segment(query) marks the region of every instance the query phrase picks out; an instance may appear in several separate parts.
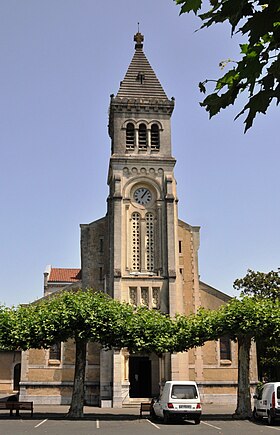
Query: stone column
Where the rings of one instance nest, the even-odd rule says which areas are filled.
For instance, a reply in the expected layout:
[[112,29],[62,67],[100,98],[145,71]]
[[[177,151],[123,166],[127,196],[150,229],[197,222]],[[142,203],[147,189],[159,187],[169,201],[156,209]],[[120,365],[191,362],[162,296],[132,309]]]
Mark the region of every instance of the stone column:
[[113,291],[113,297],[118,300],[121,300],[121,285],[120,285],[122,265],[122,207],[121,184],[121,180],[117,175],[115,178],[115,190],[113,198],[113,224],[114,228],[113,251],[114,255],[113,270],[113,277],[114,282]]
[[156,233],[156,238],[154,242],[155,250],[155,265],[158,271],[158,274],[162,275],[163,271],[163,264],[162,260],[163,256],[162,247],[163,228],[162,221],[162,207],[161,203],[158,202],[156,211],[157,215],[156,224],[156,230],[155,235]]
[[171,354],[169,353],[164,353],[162,357],[162,361],[160,375],[160,387],[162,391],[162,389],[164,385],[167,380],[171,380]]
[[[193,288],[193,302],[194,312],[196,313],[201,305],[201,301],[199,283],[198,259],[199,237],[198,233],[192,233],[193,256],[192,260],[193,270],[194,281]],[[194,349],[195,361],[195,376],[197,382],[202,382],[204,379],[203,364],[204,366],[203,359],[203,351],[202,347],[198,347]]]
[[169,282],[169,313],[172,318],[178,311],[177,307],[176,278],[177,264],[176,260],[177,238],[177,230],[176,207],[176,203],[174,193],[173,178],[170,176],[166,176],[166,199],[165,197],[166,204],[166,233],[167,241],[166,239],[167,255],[168,272]]
[[19,400],[23,401],[26,400],[27,400],[28,394],[27,396],[26,386],[27,381],[28,383],[28,379],[29,355],[29,350],[25,351],[22,351],[21,362],[21,383],[23,383],[23,385],[20,384],[20,393]]
[[129,205],[125,205],[125,221],[124,226],[125,224],[125,230],[124,234],[127,236],[123,238],[126,240],[125,249],[125,269],[127,273],[131,267],[131,255],[132,255],[130,251],[131,249],[131,219],[129,215]]

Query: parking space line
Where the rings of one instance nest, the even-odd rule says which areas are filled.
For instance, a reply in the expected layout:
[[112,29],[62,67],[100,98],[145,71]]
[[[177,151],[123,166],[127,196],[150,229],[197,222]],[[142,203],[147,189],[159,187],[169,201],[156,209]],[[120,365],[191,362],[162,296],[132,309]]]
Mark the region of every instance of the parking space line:
[[146,417],[146,421],[147,421],[152,425],[158,429],[160,429],[160,427],[158,426],[150,420],[147,418]]
[[270,429],[274,429],[280,431],[280,428],[271,426],[264,426]]
[[42,421],[33,428],[36,428],[40,426],[45,423],[48,419],[46,419]]
[[203,421],[200,422],[203,424],[209,426],[218,430],[223,430],[221,428],[213,425],[205,422]]
[[98,430],[100,427],[100,423],[98,419],[96,421],[96,426]]

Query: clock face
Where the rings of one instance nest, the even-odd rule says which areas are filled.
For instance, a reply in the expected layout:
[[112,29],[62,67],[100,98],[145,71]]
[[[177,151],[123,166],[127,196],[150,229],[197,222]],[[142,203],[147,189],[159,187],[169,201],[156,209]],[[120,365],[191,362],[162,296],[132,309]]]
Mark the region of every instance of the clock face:
[[135,190],[134,195],[134,199],[137,203],[141,205],[145,205],[149,203],[152,199],[152,195],[149,189],[145,188],[146,187],[142,187]]

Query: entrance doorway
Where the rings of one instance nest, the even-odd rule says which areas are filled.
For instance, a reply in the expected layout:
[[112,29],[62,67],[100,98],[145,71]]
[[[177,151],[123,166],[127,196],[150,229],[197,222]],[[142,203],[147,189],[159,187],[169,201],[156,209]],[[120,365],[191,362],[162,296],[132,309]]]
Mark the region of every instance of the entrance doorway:
[[130,397],[133,398],[142,398],[140,397],[146,398],[151,397],[151,362],[148,357],[129,356],[129,370],[130,392]]
[[21,365],[22,364],[18,363],[14,366],[13,377],[13,390],[16,391],[18,390],[19,392],[19,388],[21,373]]

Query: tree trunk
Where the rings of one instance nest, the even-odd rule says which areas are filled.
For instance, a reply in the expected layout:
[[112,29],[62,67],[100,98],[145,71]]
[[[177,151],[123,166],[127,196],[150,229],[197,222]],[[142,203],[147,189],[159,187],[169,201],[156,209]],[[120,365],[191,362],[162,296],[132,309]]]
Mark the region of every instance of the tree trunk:
[[237,403],[237,407],[233,416],[234,418],[239,419],[244,419],[251,418],[252,414],[251,404],[250,383],[250,374],[249,370],[250,366],[250,359],[251,337],[249,336],[242,336],[238,338],[238,380]]
[[86,366],[86,353],[87,341],[82,339],[76,338],[76,353],[75,370],[73,390],[71,404],[68,414],[68,418],[79,418],[83,417],[84,395],[85,368]]

